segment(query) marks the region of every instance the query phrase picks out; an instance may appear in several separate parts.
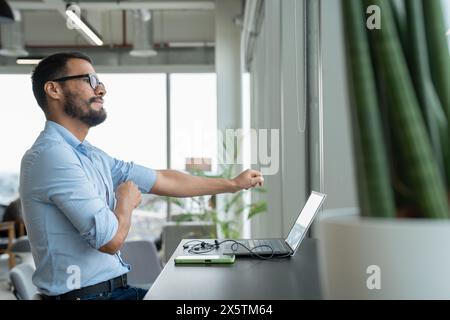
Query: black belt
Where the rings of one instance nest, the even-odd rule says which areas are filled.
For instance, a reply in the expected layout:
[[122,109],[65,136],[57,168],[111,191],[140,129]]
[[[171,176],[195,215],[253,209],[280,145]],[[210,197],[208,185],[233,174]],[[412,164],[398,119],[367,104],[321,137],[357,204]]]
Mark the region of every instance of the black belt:
[[78,300],[85,296],[96,295],[102,293],[109,293],[119,288],[125,287],[127,284],[127,275],[125,274],[115,278],[93,285],[71,291],[60,295],[54,296],[49,296],[43,295],[44,300]]

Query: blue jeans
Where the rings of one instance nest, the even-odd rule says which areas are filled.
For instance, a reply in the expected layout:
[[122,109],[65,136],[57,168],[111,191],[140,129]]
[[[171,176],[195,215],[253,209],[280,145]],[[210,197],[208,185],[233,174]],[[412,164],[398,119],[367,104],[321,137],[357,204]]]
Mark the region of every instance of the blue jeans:
[[127,285],[127,286],[117,289],[113,290],[112,292],[108,292],[82,297],[81,300],[142,300],[147,292],[147,290]]

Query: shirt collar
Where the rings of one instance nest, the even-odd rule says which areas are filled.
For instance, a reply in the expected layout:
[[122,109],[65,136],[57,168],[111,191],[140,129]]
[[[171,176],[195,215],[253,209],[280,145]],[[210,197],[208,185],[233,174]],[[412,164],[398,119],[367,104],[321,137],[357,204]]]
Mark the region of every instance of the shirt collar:
[[57,123],[49,120],[47,120],[46,123],[45,127],[45,131],[52,130],[50,131],[55,131],[70,145],[75,148],[82,143],[68,130],[64,127]]

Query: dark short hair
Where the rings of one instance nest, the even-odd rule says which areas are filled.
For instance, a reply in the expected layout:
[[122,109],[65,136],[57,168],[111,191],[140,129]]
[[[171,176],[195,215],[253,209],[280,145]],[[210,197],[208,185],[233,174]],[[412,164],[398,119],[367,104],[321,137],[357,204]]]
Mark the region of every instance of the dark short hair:
[[82,59],[87,61],[92,64],[91,58],[84,54],[79,52],[70,52],[66,53],[57,53],[49,56],[44,59],[37,65],[32,74],[32,86],[33,92],[37,102],[44,112],[46,111],[47,107],[46,92],[45,94],[44,87],[45,83],[48,81],[65,75],[67,62],[70,59]]

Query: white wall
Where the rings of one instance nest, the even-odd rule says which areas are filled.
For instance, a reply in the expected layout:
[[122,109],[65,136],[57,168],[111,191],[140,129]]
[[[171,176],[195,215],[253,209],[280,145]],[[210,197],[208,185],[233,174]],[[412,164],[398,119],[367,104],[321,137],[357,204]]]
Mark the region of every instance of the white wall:
[[[287,138],[282,128],[284,117],[282,105],[282,88],[281,83],[282,79],[281,66],[281,0],[264,1],[264,21],[256,41],[254,55],[250,68],[252,85],[251,105],[251,128],[258,129],[281,130],[280,136]],[[284,168],[280,167],[276,175],[265,175],[265,187],[268,192],[260,198],[267,199],[267,212],[255,217],[252,221],[252,236],[257,237],[278,237],[285,234],[283,220],[290,221],[290,217],[283,208],[283,197],[285,188],[294,198],[298,198],[297,192],[290,188],[282,178]],[[289,150],[294,150],[297,146],[291,145]],[[281,153],[280,162],[285,159]],[[256,165],[255,169],[260,169],[260,165]],[[282,154],[285,150],[280,148]],[[281,140],[275,142],[281,144]]]
[[345,50],[343,32],[342,14],[340,0],[322,0],[322,28],[323,82],[324,128],[324,169],[325,191],[328,195],[325,203],[324,208],[336,208],[351,207],[357,205],[356,185],[354,169],[353,148],[351,133],[351,128],[348,90],[345,63]]
[[303,6],[301,1],[293,0],[282,1],[282,47],[282,105],[282,167],[283,193],[282,197],[283,205],[283,235],[287,234],[297,216],[299,210],[306,201],[307,185],[306,158],[307,160],[306,132],[307,120],[305,100],[304,58],[305,52],[303,45],[304,38],[303,31]]

